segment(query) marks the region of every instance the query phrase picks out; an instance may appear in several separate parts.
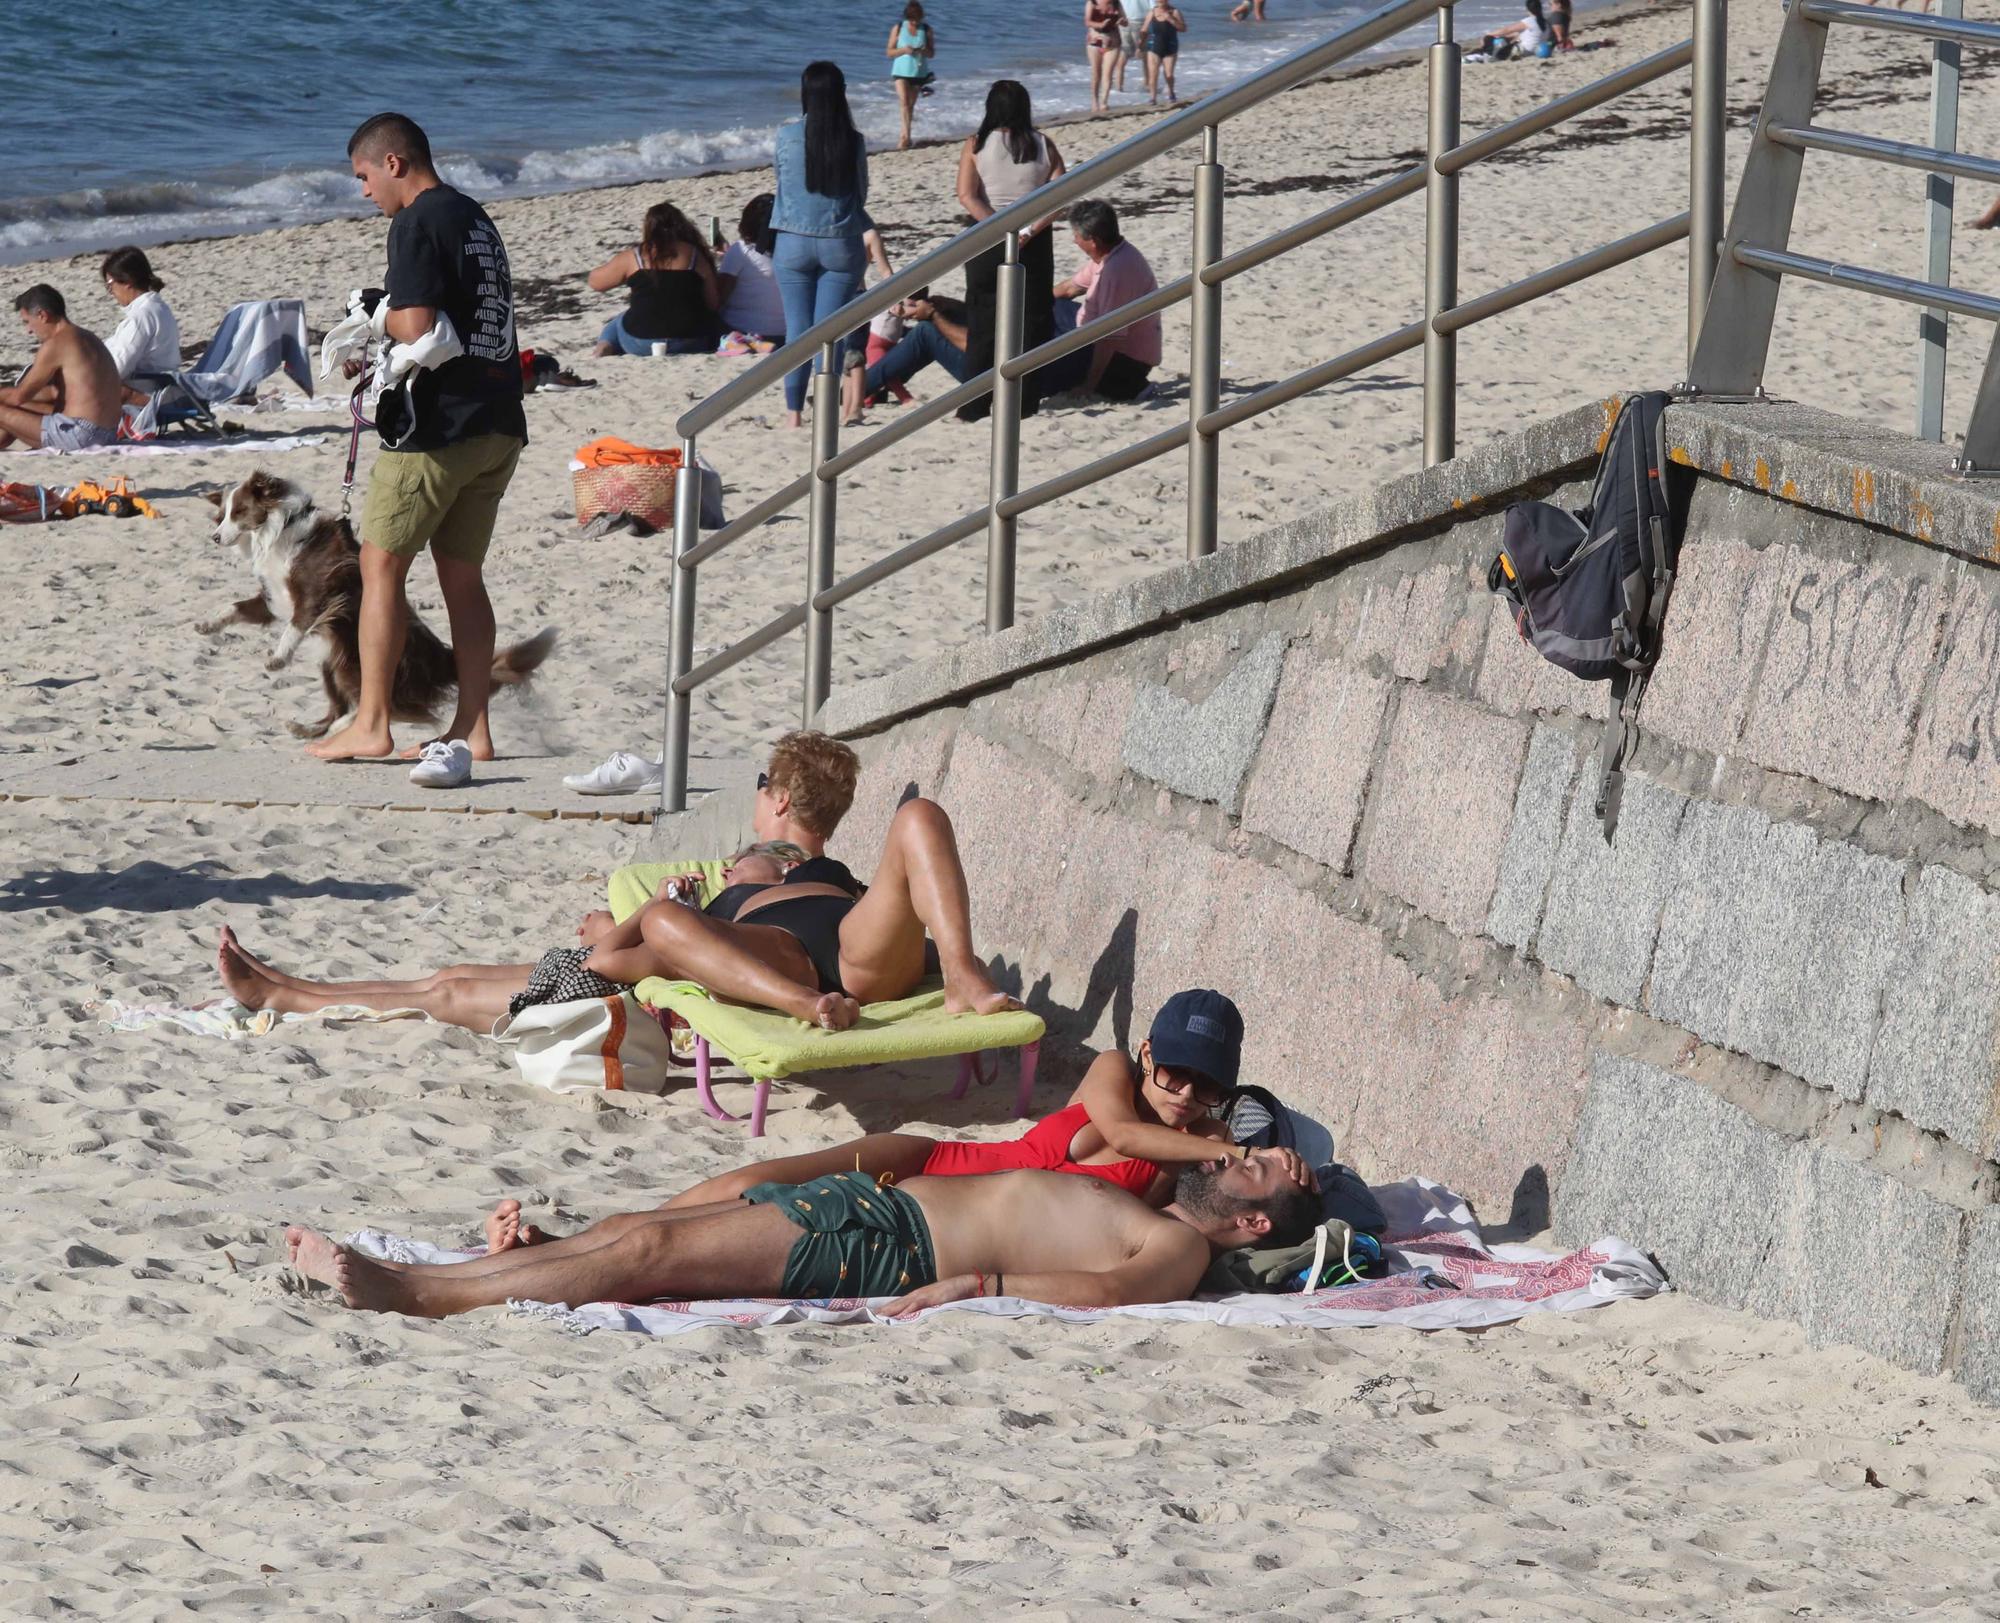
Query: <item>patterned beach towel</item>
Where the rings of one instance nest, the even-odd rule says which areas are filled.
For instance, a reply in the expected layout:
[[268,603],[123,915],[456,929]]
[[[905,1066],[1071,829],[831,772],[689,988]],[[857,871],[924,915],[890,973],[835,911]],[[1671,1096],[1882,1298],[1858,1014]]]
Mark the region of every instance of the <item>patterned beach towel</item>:
[[116,1030],[140,1031],[167,1026],[193,1034],[237,1040],[267,1035],[282,1025],[304,1022],[382,1022],[407,1019],[429,1020],[429,1016],[417,1009],[379,1011],[354,1005],[333,1005],[312,1013],[281,1014],[269,1009],[254,1011],[228,998],[197,1005],[157,1004],[130,1004],[108,996],[84,1002],[83,1011]]
[[[1015,1299],[975,1299],[934,1308],[908,1321],[884,1319],[866,1300],[839,1298],[793,1302],[765,1299],[586,1304],[575,1307],[529,1301],[510,1302],[514,1312],[547,1319],[576,1334],[618,1329],[665,1337],[711,1327],[760,1327],[792,1322],[897,1324],[918,1322],[937,1313],[969,1312],[1001,1317],[1043,1317],[1075,1322],[1121,1317],[1244,1325],[1337,1328],[1397,1325],[1417,1329],[1471,1329],[1503,1323],[1537,1312],[1567,1312],[1652,1296],[1671,1288],[1654,1264],[1625,1241],[1608,1237],[1568,1254],[1483,1242],[1466,1201],[1431,1179],[1413,1178],[1373,1189],[1390,1220],[1391,1274],[1384,1279],[1303,1294],[1238,1296],[1101,1309],[1065,1307]],[[408,1263],[465,1261],[479,1252],[448,1252],[426,1243],[364,1229],[348,1237],[347,1243],[373,1256]]]

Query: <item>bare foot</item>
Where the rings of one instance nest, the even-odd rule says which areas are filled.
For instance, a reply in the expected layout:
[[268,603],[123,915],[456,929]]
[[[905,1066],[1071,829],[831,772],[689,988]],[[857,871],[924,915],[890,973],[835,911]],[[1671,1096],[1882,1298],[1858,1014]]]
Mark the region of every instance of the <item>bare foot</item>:
[[537,1227],[520,1222],[520,1201],[504,1198],[485,1219],[484,1228],[488,1255],[494,1255],[520,1247],[542,1243],[547,1238]]
[[828,993],[819,997],[813,1004],[809,1019],[824,1029],[836,1032],[848,1029],[855,1025],[859,1017],[859,1005],[855,999],[840,993]]
[[297,1012],[296,999],[289,995],[292,990],[264,977],[240,950],[226,926],[218,946],[218,971],[225,989],[231,997],[248,1009],[259,1010],[269,1007],[282,1012]]
[[221,931],[221,945],[232,952],[254,974],[278,984],[285,984],[288,980],[255,955],[249,952],[234,934],[232,928],[225,924]]
[[595,946],[616,928],[616,921],[608,910],[598,909],[586,913],[577,928],[576,933],[579,943],[586,948]]
[[386,730],[375,733],[363,733],[353,724],[307,747],[308,754],[325,761],[342,761],[358,759],[382,759],[394,756],[396,751],[392,735]]
[[948,1013],[971,1012],[981,1014],[991,1014],[1021,1009],[1023,1005],[1016,999],[997,988],[983,966],[974,964],[946,977],[945,992],[945,1008]]
[[433,1316],[418,1304],[395,1272],[318,1232],[295,1226],[286,1229],[286,1241],[293,1267],[307,1277],[332,1288],[351,1309]]

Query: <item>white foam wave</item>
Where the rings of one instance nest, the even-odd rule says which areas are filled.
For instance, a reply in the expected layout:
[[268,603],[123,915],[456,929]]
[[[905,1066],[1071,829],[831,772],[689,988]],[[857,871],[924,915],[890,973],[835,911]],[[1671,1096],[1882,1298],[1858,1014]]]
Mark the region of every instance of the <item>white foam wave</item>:
[[[0,259],[12,261],[138,242],[249,232],[370,212],[350,172],[343,169],[313,168],[236,181],[172,182],[121,188],[92,188],[36,199],[0,202]],[[629,139],[530,152],[518,158],[479,155],[448,157],[440,164],[446,179],[477,197],[492,199],[666,179],[711,169],[769,162],[774,126],[742,124],[718,130],[662,130]],[[1179,88],[1184,98],[1221,88],[1289,53],[1307,35],[1274,29],[1233,34],[1182,56]],[[1090,101],[1087,72],[1080,48],[1075,55],[1020,71],[1044,120],[1084,110]],[[943,79],[918,115],[921,136],[960,135],[977,126],[988,81],[970,77]],[[885,82],[854,86],[856,118],[873,146],[892,145],[898,128],[895,101]],[[1143,96],[1143,65],[1128,68],[1128,91],[1114,105],[1131,106]],[[1505,0],[1475,0],[1468,10],[1504,9]],[[1389,47],[1421,41],[1421,30]]]

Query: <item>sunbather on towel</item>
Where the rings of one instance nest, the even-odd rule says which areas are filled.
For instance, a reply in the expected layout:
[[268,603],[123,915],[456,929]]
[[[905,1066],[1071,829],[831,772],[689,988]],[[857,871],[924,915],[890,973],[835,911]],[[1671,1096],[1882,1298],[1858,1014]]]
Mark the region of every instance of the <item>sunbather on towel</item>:
[[[1093,1061],[1066,1108],[1042,1120],[1017,1139],[997,1142],[942,1141],[914,1133],[876,1133],[818,1152],[767,1160],[707,1180],[666,1202],[666,1210],[681,1210],[739,1199],[754,1185],[806,1183],[847,1170],[900,1181],[919,1176],[974,1175],[1031,1168],[1098,1178],[1131,1192],[1158,1209],[1171,1202],[1182,1169],[1223,1155],[1248,1156],[1211,1112],[1224,1103],[1237,1081],[1243,1026],[1236,1005],[1217,991],[1189,990],[1175,993],[1161,1008],[1135,1062],[1120,1051],[1106,1052]],[[549,1235],[521,1221],[520,1202],[506,1198],[487,1216],[485,1227],[489,1253],[548,1241]],[[1312,1189],[1314,1174],[1295,1151],[1276,1152],[1295,1182]]]
[[1321,1220],[1318,1197],[1294,1181],[1279,1156],[1258,1151],[1183,1170],[1171,1204],[1161,1213],[1105,1181],[1029,1169],[976,1178],[919,1177],[884,1189],[863,1174],[844,1171],[797,1185],[762,1184],[721,1205],[616,1215],[572,1238],[448,1265],[399,1264],[371,1259],[303,1227],[285,1230],[290,1259],[301,1272],[334,1288],[351,1307],[436,1318],[521,1299],[569,1304],[775,1296],[791,1299],[892,1296],[886,1311],[899,1316],[978,1295],[1097,1307],[1188,1298],[1216,1255],[1245,1245],[1295,1245]]
[[305,1013],[340,1002],[375,1008],[418,1008],[437,1019],[479,1031],[533,1003],[603,996],[654,977],[695,981],[719,997],[788,1014],[837,1032],[855,1024],[861,1003],[907,997],[927,972],[927,939],[936,946],[947,1011],[991,1013],[1019,1006],[995,986],[972,946],[966,883],[949,820],[937,803],[917,798],[900,806],[892,820],[874,882],[865,892],[844,865],[824,856],[824,843],[851,804],[859,764],[848,746],[818,733],[793,733],[780,740],[759,780],[753,825],[761,841],[789,841],[807,855],[775,884],[731,886],[703,911],[658,901],[583,947],[555,949],[537,964],[461,965],[413,981],[325,983],[284,975],[250,955],[225,928],[217,960],[226,990],[247,1007]]

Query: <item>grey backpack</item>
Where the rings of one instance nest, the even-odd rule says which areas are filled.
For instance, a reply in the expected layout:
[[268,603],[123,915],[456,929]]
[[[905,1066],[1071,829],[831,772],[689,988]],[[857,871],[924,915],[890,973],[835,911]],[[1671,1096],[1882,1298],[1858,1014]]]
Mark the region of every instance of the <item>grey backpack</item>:
[[1628,397],[1613,420],[1587,505],[1572,512],[1541,502],[1516,503],[1506,511],[1503,547],[1488,571],[1489,588],[1509,600],[1520,635],[1547,660],[1586,680],[1609,680],[1614,710],[1606,727],[1596,812],[1610,841],[1617,821],[1628,726],[1634,726],[1646,683],[1659,656],[1662,625],[1675,576],[1685,511],[1685,480],[1672,492],[1663,421],[1669,395],[1656,390]]

